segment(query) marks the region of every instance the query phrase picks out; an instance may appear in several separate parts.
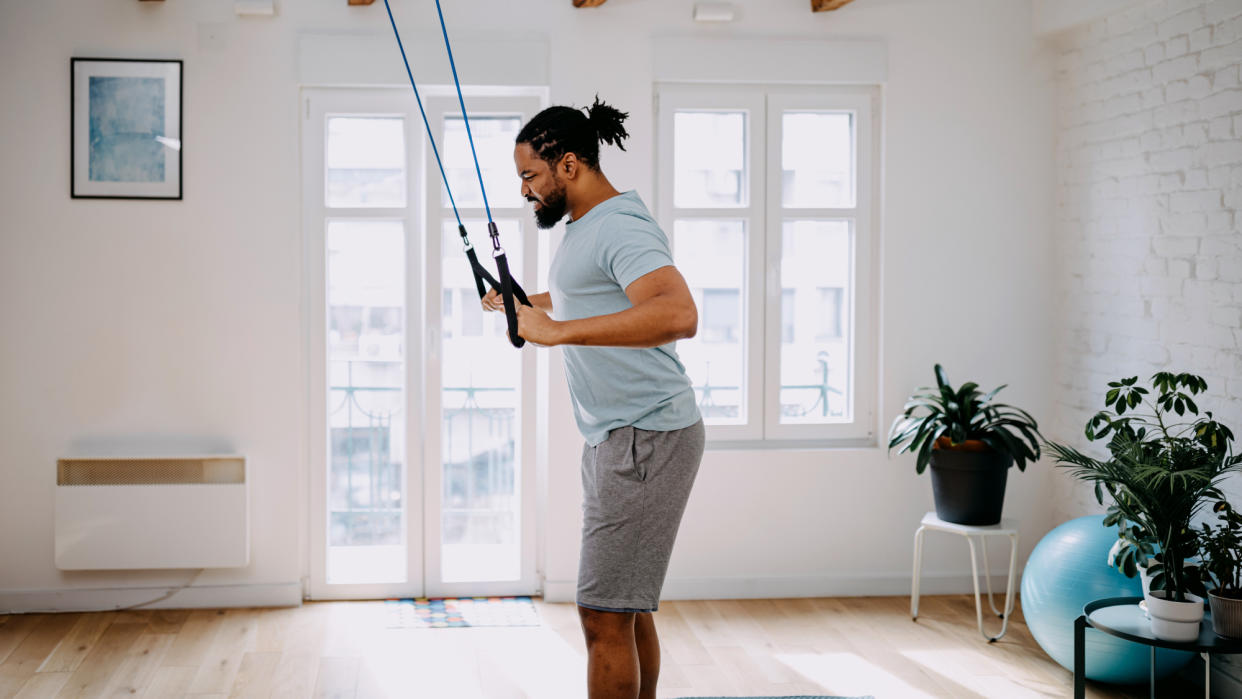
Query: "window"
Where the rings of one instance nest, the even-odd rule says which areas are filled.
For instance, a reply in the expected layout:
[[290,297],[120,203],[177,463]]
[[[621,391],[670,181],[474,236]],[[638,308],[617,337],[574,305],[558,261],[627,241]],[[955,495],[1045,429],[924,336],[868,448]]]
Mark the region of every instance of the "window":
[[820,321],[817,339],[830,340],[842,337],[842,302],[844,289],[839,287],[821,287],[818,289],[819,295],[819,307],[817,315]]
[[664,84],[658,88],[659,133],[658,212],[662,225],[671,232],[675,259],[700,307],[699,335],[677,345],[715,445],[777,439],[786,442],[871,444],[875,439],[876,342],[873,299],[874,113],[875,90],[863,88],[715,87]]
[[397,117],[331,117],[327,119],[326,178],[327,189],[325,200],[328,207],[401,207],[406,205],[406,180],[404,134],[404,119]]
[[703,289],[701,302],[703,317],[701,325],[704,343],[715,344],[727,343],[736,344],[740,338],[740,292],[736,289]]
[[[437,162],[431,155],[420,111],[425,109],[460,215],[485,265],[492,265],[486,211],[457,94],[431,85],[417,107],[407,88],[304,88],[302,128],[303,216],[307,258],[308,380],[312,419],[308,459],[311,463],[310,594],[315,599],[529,594],[536,591],[535,440],[527,438],[535,426],[536,353],[508,349],[504,315],[483,313]],[[518,128],[546,105],[542,88],[505,88],[502,95],[476,87],[465,98],[490,206],[516,276],[525,282],[534,278],[539,240],[510,157]]]
[[[522,576],[524,497],[521,481],[528,464],[523,451],[523,424],[529,425],[534,412],[523,412],[532,405],[522,387],[524,368],[534,355],[513,351],[508,345],[506,320],[503,313],[483,313],[448,194],[433,169],[429,171],[427,230],[440,229],[439,243],[427,250],[440,258],[436,280],[442,290],[442,328],[435,381],[440,387],[437,406],[440,416],[439,441],[439,575],[445,584],[470,585],[498,581],[518,581]],[[513,144],[522,125],[539,109],[534,100],[494,98],[471,110],[469,128],[474,140],[490,208],[514,275],[522,282],[532,278],[524,273],[527,248],[531,243],[529,214],[512,161]],[[428,110],[443,142],[444,170],[463,223],[484,265],[494,269],[485,208],[465,124],[455,100],[428,99]]]

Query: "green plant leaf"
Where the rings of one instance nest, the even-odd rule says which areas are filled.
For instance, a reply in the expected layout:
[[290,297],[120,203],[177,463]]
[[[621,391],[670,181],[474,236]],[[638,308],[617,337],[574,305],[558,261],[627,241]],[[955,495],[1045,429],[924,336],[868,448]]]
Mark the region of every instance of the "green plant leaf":
[[1002,390],[1007,387],[1008,384],[1003,384],[996,388],[985,396],[983,399],[983,403],[988,403]]
[[940,425],[933,431],[929,433],[920,446],[916,462],[916,473],[921,474],[925,471],[930,460],[930,454],[935,442],[945,429],[944,425]]

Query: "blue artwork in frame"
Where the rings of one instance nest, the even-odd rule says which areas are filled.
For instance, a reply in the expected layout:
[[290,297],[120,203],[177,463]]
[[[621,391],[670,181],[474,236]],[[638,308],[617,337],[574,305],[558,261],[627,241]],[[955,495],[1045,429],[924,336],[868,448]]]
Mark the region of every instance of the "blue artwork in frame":
[[71,196],[75,198],[123,198],[182,199],[181,166],[181,82],[182,62],[178,60],[98,59],[75,58],[71,62],[72,87],[71,96],[72,123],[71,142]]

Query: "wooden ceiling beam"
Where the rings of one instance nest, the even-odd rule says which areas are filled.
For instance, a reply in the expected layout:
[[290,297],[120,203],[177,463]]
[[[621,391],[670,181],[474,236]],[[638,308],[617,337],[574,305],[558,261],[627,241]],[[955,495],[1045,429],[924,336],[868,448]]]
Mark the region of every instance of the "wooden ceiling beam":
[[811,0],[811,7],[813,12],[821,12],[837,10],[853,1],[854,0]]

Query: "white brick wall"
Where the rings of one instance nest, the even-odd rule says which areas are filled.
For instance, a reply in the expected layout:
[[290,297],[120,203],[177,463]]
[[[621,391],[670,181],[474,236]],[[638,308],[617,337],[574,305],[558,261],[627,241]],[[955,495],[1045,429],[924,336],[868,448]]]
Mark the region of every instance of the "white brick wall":
[[[1060,299],[1056,412],[1046,436],[1084,447],[1083,424],[1101,407],[1107,381],[1132,374],[1145,378],[1163,368],[1202,374],[1210,384],[1209,397],[1197,402],[1242,435],[1242,75],[1242,0],[1157,0],[1137,2],[1130,8],[1059,37],[1055,78],[1057,101],[1057,193],[1056,236]],[[1090,491],[1058,469],[1054,473],[1053,522],[1099,511]],[[1236,477],[1227,486],[1232,499],[1242,504],[1242,485]],[[1237,661],[1224,672],[1242,677]]]
[[[1058,349],[1060,377],[1056,415],[1050,433],[1058,438],[1080,441],[1082,423],[1097,409],[1107,380],[1169,367],[1204,374],[1213,388],[1207,403],[1230,424],[1242,430],[1242,166],[1242,0],[1168,0],[1142,3],[1061,37],[1057,61],[1058,139],[1057,241],[1063,313]],[[1094,510],[1088,492],[1059,477],[1057,486],[1072,497],[1059,499],[1061,519]]]

